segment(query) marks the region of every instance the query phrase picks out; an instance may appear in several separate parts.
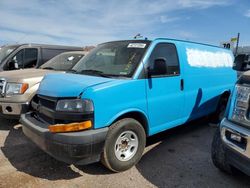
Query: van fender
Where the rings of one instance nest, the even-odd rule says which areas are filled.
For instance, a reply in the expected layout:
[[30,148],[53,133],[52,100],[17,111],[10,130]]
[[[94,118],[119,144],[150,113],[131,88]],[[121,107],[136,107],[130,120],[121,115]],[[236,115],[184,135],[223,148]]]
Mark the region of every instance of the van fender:
[[[121,111],[113,116],[107,123],[107,125],[108,127],[112,125],[115,122],[121,118],[121,117],[126,116],[127,113],[129,115],[131,113],[138,113],[144,117],[146,122],[146,125],[143,125],[143,126],[145,129],[146,134],[148,134],[149,126],[149,119],[145,112],[143,110],[135,108],[131,108]],[[135,117],[130,117],[133,118]]]

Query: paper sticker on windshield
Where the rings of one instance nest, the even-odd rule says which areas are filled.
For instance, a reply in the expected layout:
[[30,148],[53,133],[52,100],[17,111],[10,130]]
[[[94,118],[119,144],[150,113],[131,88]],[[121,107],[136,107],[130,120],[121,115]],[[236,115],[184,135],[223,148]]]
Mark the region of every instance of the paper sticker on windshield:
[[68,61],[72,61],[74,58],[74,56],[70,56],[69,58],[68,56]]
[[120,75],[127,75],[129,73],[125,72],[119,72]]
[[132,43],[128,44],[127,48],[145,48],[146,44],[144,43]]

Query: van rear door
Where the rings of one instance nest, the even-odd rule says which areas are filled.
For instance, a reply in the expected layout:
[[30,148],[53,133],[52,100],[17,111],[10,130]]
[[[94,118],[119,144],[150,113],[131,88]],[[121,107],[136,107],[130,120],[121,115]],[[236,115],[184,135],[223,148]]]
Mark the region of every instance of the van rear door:
[[163,75],[150,75],[147,81],[148,111],[150,123],[150,135],[154,134],[175,126],[180,123],[183,116],[184,100],[184,83],[180,73],[180,69],[179,60],[175,44],[169,43],[158,43],[153,50],[150,56],[148,61],[149,67],[153,67],[156,59],[165,59],[167,66],[167,72]]

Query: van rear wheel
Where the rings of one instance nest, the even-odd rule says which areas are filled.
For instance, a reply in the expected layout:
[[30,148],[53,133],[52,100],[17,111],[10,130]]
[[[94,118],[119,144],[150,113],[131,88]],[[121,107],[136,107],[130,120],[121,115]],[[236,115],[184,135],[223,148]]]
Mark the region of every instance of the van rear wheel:
[[126,118],[116,122],[110,126],[108,134],[105,143],[104,150],[102,156],[102,162],[106,167],[112,171],[117,172],[125,171],[133,166],[138,163],[143,153],[145,147],[146,141],[146,136],[145,131],[143,127],[139,122],[134,119],[130,118]]

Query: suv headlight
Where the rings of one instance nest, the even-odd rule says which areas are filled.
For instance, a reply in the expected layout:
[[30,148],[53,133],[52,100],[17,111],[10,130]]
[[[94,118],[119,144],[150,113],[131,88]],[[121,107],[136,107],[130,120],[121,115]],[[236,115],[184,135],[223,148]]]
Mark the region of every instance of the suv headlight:
[[232,117],[233,120],[243,123],[246,123],[247,119],[247,113],[249,106],[249,100],[250,88],[245,86],[240,85],[236,85],[236,95],[234,107]]
[[26,83],[7,83],[6,86],[6,91],[5,89],[6,95],[7,96],[21,94],[25,93],[25,92],[29,87],[30,86]]
[[71,112],[75,112],[90,113],[94,111],[93,101],[86,99],[66,99],[64,100],[59,100],[57,103],[56,107],[56,111]]

